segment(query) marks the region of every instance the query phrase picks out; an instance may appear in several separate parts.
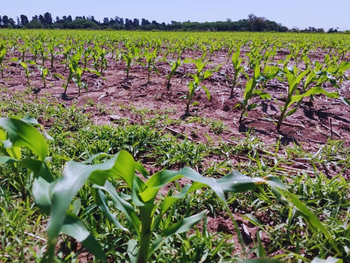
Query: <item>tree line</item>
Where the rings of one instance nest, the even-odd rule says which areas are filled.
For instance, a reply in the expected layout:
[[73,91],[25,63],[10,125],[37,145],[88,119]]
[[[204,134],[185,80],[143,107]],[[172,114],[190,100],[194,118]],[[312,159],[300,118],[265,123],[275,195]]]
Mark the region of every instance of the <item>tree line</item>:
[[[253,14],[248,15],[248,19],[243,19],[236,21],[229,19],[225,21],[209,22],[190,22],[192,21],[183,22],[171,21],[171,23],[160,23],[154,20],[150,21],[144,18],[140,19],[136,18],[133,19],[123,18],[116,16],[112,18],[105,17],[102,21],[98,21],[92,16],[77,16],[73,19],[71,15],[59,17],[58,15],[54,20],[50,12],[46,12],[45,14],[32,16],[31,21],[27,16],[22,14],[15,20],[6,15],[0,16],[0,27],[3,28],[46,29],[94,29],[131,30],[143,30],[148,31],[152,30],[169,31],[233,31],[268,32],[272,31],[277,32],[298,31],[299,32],[324,32],[323,28],[319,29],[312,27],[301,30],[295,28],[289,29],[281,24],[274,21],[271,21],[263,17],[258,17]],[[332,31],[328,33],[337,32],[332,29]]]

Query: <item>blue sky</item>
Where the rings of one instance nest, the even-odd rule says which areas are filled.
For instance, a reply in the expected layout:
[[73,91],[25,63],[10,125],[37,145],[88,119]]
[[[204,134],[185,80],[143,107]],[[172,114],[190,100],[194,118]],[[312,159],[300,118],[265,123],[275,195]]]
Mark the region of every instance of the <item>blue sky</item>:
[[55,20],[56,16],[70,15],[74,18],[76,16],[84,16],[94,15],[96,20],[101,20],[105,17],[113,17],[117,16],[130,19],[137,18],[145,18],[149,20],[155,20],[168,23],[172,20],[182,22],[187,20],[200,22],[211,21],[223,21],[230,17],[233,21],[246,18],[248,14],[252,13],[258,16],[262,16],[291,28],[295,26],[301,29],[311,26],[326,29],[339,27],[340,30],[346,29],[350,29],[350,0],[292,0],[288,1],[278,0],[271,0],[267,1],[259,0],[242,0],[238,1],[232,0],[175,0],[171,1],[167,0],[97,0],[93,1],[73,0],[0,0],[0,15],[7,15],[16,21],[16,17],[22,14],[27,15],[29,19],[36,14],[42,14],[46,12],[50,12]]

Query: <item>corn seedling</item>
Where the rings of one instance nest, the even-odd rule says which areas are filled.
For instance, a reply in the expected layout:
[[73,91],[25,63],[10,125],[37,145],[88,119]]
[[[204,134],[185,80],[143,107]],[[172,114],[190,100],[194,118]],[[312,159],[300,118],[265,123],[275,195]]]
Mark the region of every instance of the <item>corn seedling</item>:
[[33,61],[30,60],[26,62],[19,61],[19,63],[23,69],[24,70],[27,81],[27,85],[30,86],[31,82],[30,81],[31,72],[29,66],[30,65],[35,65],[37,64]]
[[44,66],[38,66],[38,68],[40,72],[40,76],[43,83],[43,87],[46,88],[46,76],[50,73],[48,69],[43,67]]
[[176,71],[183,63],[179,57],[177,61],[170,60],[168,62],[171,68],[170,67],[170,71],[166,76],[167,80],[166,82],[166,86],[167,90],[170,90],[171,84],[170,82],[172,77],[173,77]]
[[233,96],[234,89],[237,84],[237,80],[240,74],[244,71],[244,67],[242,64],[243,58],[240,59],[240,49],[237,45],[236,52],[234,52],[232,56],[231,61],[233,65],[234,71],[234,76],[233,76],[231,89],[230,98],[233,98],[234,94]]
[[6,54],[6,49],[3,43],[1,43],[0,46],[0,69],[2,78],[4,78],[4,61]]
[[92,52],[91,47],[88,47],[84,49],[82,53],[83,55],[84,64],[84,68],[87,68],[87,64],[88,62],[91,58]]
[[150,81],[152,70],[157,71],[155,72],[159,73],[157,67],[156,67],[157,49],[152,50],[154,51],[147,51],[145,55],[146,63],[140,62],[140,64],[146,67],[147,67],[147,73],[148,71],[147,78],[147,83],[150,83]]
[[[267,65],[265,68],[266,72],[265,73],[265,77],[260,71],[260,67],[259,63],[256,63],[254,73],[251,79],[248,79],[248,81],[246,84],[244,92],[243,101],[237,104],[235,107],[242,106],[242,109],[239,121],[241,123],[245,115],[247,110],[255,109],[258,105],[254,102],[250,104],[249,103],[252,98],[258,96],[262,99],[269,99],[271,98],[270,94],[267,93],[263,91],[263,87],[265,86],[267,81],[273,76],[277,75],[276,71],[274,70],[269,71],[269,67]],[[256,89],[256,86],[257,88],[259,82],[262,82],[262,89]]]
[[[323,94],[330,98],[335,98],[339,97],[338,93],[329,93],[319,86],[310,89],[306,92],[302,94],[299,94],[298,85],[306,75],[310,73],[310,70],[306,70],[302,72],[298,75],[298,71],[297,67],[292,68],[285,68],[284,72],[288,82],[287,94],[285,103],[281,108],[281,113],[277,123],[277,130],[279,131],[283,121],[285,118],[295,113],[297,109],[297,106],[290,110],[289,110],[291,106],[295,103],[297,103],[304,98],[318,94]],[[306,81],[304,85],[305,90],[312,82],[314,78],[314,73],[311,73],[311,75]],[[321,85],[320,81],[318,84]]]
[[54,61],[56,57],[60,52],[59,52],[55,50],[55,46],[53,42],[50,42],[48,45],[48,50],[50,57],[49,55],[50,64],[50,68],[53,69],[54,65]]
[[199,60],[194,61],[196,66],[196,73],[194,74],[190,74],[190,75],[193,79],[193,80],[189,82],[188,86],[189,90],[189,94],[187,96],[187,103],[186,107],[185,116],[190,116],[189,109],[191,101],[196,91],[197,91],[202,88],[206,93],[208,100],[210,100],[210,93],[208,89],[204,86],[200,86],[200,83],[204,80],[212,75],[212,71],[208,70],[204,70],[205,66],[206,66],[207,62],[203,62],[201,59],[197,59]]
[[125,61],[126,65],[125,72],[126,70],[126,76],[127,80],[129,78],[129,74],[132,64],[133,60],[137,58],[139,54],[140,51],[139,48],[138,48],[134,46],[126,46],[127,50],[122,53],[122,59]]
[[108,65],[108,62],[105,56],[106,56],[107,51],[103,48],[102,50],[99,46],[95,46],[92,56],[93,60],[94,60],[93,65],[96,71],[99,71],[100,74],[103,75],[103,72],[107,69]]

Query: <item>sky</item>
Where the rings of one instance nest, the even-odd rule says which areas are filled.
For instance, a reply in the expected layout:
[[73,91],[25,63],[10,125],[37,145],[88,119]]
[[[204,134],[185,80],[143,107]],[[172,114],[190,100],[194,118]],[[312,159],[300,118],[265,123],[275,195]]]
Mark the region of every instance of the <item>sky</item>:
[[50,12],[55,21],[56,16],[71,15],[73,19],[77,16],[94,16],[96,20],[102,21],[104,17],[113,18],[117,16],[131,19],[136,18],[140,19],[144,18],[153,21],[170,23],[172,20],[182,22],[190,20],[200,22],[224,21],[231,18],[234,21],[247,18],[248,14],[253,14],[259,17],[264,17],[275,22],[280,23],[289,28],[297,27],[301,29],[308,27],[323,28],[326,30],[337,27],[341,30],[350,29],[350,0],[291,0],[287,1],[283,0],[242,0],[238,1],[234,0],[147,0],[96,0],[92,1],[74,0],[0,0],[0,15],[6,15],[13,18],[14,20],[22,14],[27,15],[30,21],[32,16]]

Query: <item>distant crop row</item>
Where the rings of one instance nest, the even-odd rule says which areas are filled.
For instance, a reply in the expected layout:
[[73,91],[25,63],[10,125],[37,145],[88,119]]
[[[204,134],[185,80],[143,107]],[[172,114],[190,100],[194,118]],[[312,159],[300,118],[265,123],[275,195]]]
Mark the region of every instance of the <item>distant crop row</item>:
[[[242,122],[248,111],[260,105],[252,98],[257,97],[263,100],[273,99],[266,88],[271,83],[277,84],[284,89],[284,105],[280,106],[280,114],[276,123],[278,131],[285,118],[293,114],[305,98],[310,98],[311,103],[315,95],[322,94],[330,98],[340,98],[345,103],[350,105],[349,99],[343,96],[341,88],[344,80],[348,79],[346,72],[350,67],[348,50],[350,46],[347,36],[329,36],[286,34],[281,35],[269,34],[205,34],[207,33],[182,35],[175,33],[148,34],[138,33],[85,33],[77,31],[73,33],[61,32],[28,32],[14,33],[7,31],[0,35],[0,67],[2,79],[9,64],[18,63],[25,74],[28,86],[31,86],[31,73],[37,68],[45,88],[48,74],[63,80],[63,94],[65,97],[72,81],[81,93],[82,88],[88,91],[89,87],[83,80],[84,73],[89,72],[103,78],[112,61],[124,66],[125,78],[129,78],[131,68],[136,64],[147,69],[147,83],[151,81],[152,74],[159,73],[159,63],[167,65],[164,88],[169,90],[172,86],[171,81],[177,71],[185,64],[191,64],[193,69],[182,74],[187,81],[188,90],[185,115],[190,115],[190,108],[194,94],[202,88],[210,100],[210,91],[203,83],[215,74],[225,75],[230,90],[230,98],[234,97],[234,92],[238,86],[243,90],[242,101],[234,107],[241,106],[241,115],[238,121]],[[63,65],[65,73],[57,73],[56,68]],[[225,64],[231,66],[232,72],[222,69]],[[219,62],[215,61],[217,54],[224,55]],[[329,85],[334,88],[329,91]]]

